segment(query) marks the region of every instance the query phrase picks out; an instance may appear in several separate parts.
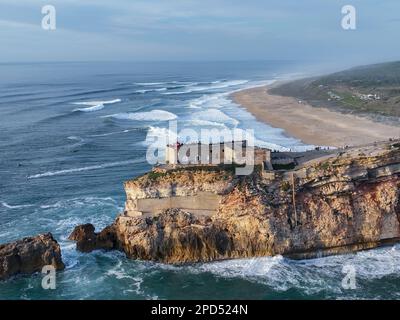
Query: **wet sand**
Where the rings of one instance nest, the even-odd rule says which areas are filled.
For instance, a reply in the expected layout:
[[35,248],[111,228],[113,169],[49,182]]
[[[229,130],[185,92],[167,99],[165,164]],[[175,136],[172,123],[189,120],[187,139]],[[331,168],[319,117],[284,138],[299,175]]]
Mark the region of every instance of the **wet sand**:
[[400,138],[400,125],[399,127],[378,122],[358,116],[337,112],[324,108],[317,108],[299,101],[294,98],[274,95],[268,93],[268,86],[260,87],[243,90],[232,94],[233,100],[243,106],[259,120],[275,127],[284,129],[288,135],[300,139],[305,143],[321,146],[341,147],[359,145],[396,138]]

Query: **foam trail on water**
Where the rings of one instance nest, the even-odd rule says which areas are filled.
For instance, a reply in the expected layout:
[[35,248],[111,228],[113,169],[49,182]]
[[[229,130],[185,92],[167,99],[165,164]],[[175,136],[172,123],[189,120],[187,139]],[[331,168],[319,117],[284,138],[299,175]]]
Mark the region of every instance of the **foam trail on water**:
[[196,119],[192,119],[194,120],[184,120],[184,125],[187,126],[209,126],[218,127],[227,128],[225,124],[220,122],[204,120]]
[[84,144],[85,140],[83,138],[75,136],[70,136],[66,138],[69,140],[77,141],[77,142],[70,145],[67,145],[67,147],[71,148],[78,147]]
[[150,136],[155,136],[153,137],[162,136],[166,136],[173,133],[167,128],[163,128],[155,126],[149,126],[148,132],[147,135]]
[[134,84],[142,86],[147,86],[162,85],[168,83],[166,82],[138,82],[134,83]]
[[80,102],[76,102],[72,104],[79,105],[85,105],[90,107],[82,108],[77,108],[72,111],[74,112],[78,111],[85,112],[91,112],[100,110],[104,108],[106,104],[112,104],[116,103],[121,102],[121,99],[113,99],[115,100],[101,101],[96,101]]
[[22,205],[11,205],[5,202],[1,202],[1,204],[5,207],[9,209],[20,209],[30,207],[34,206],[32,204]]
[[112,167],[125,165],[138,163],[143,161],[143,159],[138,159],[134,160],[122,161],[102,164],[83,167],[77,168],[68,169],[56,171],[51,171],[34,175],[28,176],[28,179],[33,179],[52,176],[58,175],[62,175],[66,174],[79,172],[92,170],[108,168]]
[[208,108],[206,107],[215,108],[219,108],[223,106],[226,102],[227,98],[230,93],[226,93],[220,93],[208,95],[204,95],[199,98],[194,99],[189,102],[189,106],[187,108],[195,109]]
[[207,110],[195,112],[192,116],[193,120],[197,120],[210,121],[212,119],[221,123],[225,123],[230,124],[236,126],[240,123],[237,119],[233,119],[235,118],[229,116],[220,110],[218,109],[207,109]]
[[198,82],[180,81],[169,81],[165,82],[138,82],[134,83],[135,85],[144,86],[150,86],[171,85],[188,86],[197,85],[198,83]]
[[160,92],[165,91],[168,89],[166,88],[158,88],[154,89],[143,89],[137,90],[134,92],[143,94],[145,93],[152,92]]
[[154,110],[147,112],[125,113],[121,113],[104,116],[103,117],[105,118],[110,117],[121,120],[126,120],[147,121],[164,121],[173,120],[177,118],[177,117],[178,116],[173,113],[163,110]]
[[139,130],[139,128],[134,128],[136,129],[127,129],[122,131],[112,132],[102,134],[98,134],[90,135],[90,137],[103,137],[119,134],[127,133],[133,131]]
[[242,85],[249,82],[247,81],[249,80],[231,80],[233,81],[229,81],[218,83],[213,83],[209,85],[204,85],[194,86],[189,88],[184,91],[174,91],[162,93],[162,94],[167,95],[177,95],[190,93],[194,92],[198,92],[210,90],[222,89],[230,87]]
[[347,292],[341,287],[341,282],[345,274],[342,272],[343,266],[348,265],[354,266],[357,277],[357,281],[368,281],[374,279],[379,279],[398,274],[400,270],[400,255],[399,244],[391,246],[348,254],[320,258],[307,260],[291,260],[278,255],[273,257],[261,257],[245,259],[237,259],[198,264],[191,266],[177,266],[163,265],[159,267],[164,269],[181,273],[186,272],[196,274],[201,274],[205,272],[211,273],[217,277],[227,278],[229,279],[240,278],[248,281],[267,285],[277,291],[286,291],[294,288],[302,291],[310,295],[328,291],[332,294],[339,294],[343,295]]
[[254,130],[255,138],[255,145],[275,150],[286,151],[303,151],[312,149],[316,146],[306,145],[297,139],[286,135],[285,130],[278,128],[274,128],[265,123],[259,121],[250,113],[240,105],[231,100],[231,95],[235,92],[250,88],[259,87],[272,84],[276,80],[267,80],[248,83],[248,84],[239,88],[229,88],[228,91],[209,94],[205,94],[197,98],[187,101],[187,105],[186,109],[195,109],[188,115],[188,119],[182,119],[195,126],[197,121],[197,126],[201,126],[203,121],[204,126],[211,125],[211,122],[221,123],[230,128],[235,128],[243,130],[250,129]]

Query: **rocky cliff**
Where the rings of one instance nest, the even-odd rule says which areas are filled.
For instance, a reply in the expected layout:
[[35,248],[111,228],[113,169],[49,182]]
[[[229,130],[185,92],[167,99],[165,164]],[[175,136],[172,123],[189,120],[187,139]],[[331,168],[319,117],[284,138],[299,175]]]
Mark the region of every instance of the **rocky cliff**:
[[[172,263],[179,263],[282,254],[296,258],[308,258],[376,247],[382,244],[400,240],[400,142],[396,141],[345,150],[306,162],[292,171],[265,172],[257,168],[252,175],[237,178],[231,170],[218,168],[191,168],[168,171],[152,172],[126,183],[127,202],[124,213],[117,217],[114,223],[99,234],[94,233],[94,229],[90,228],[90,234],[77,228],[71,238],[78,241],[78,248],[86,247],[86,251],[99,248],[124,250],[128,257]],[[217,211],[211,215],[197,214],[183,208],[171,208],[159,213],[139,215],[136,205],[136,199],[192,196],[205,191],[218,194],[220,198]],[[87,246],[87,238],[91,238],[91,245]]]
[[29,237],[10,243],[0,245],[0,280],[3,280],[20,273],[29,274],[42,271],[43,266],[52,265],[57,270],[61,270],[65,268],[61,258],[61,251],[59,245],[50,233],[47,233],[33,237]]

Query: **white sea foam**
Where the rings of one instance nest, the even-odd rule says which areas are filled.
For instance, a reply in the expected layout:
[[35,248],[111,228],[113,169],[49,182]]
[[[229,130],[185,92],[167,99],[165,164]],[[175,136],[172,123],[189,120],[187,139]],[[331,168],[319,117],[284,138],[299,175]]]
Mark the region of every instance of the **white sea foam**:
[[238,259],[228,260],[202,264],[193,267],[189,267],[190,271],[195,273],[204,272],[209,272],[222,275],[224,277],[264,277],[275,267],[281,266],[285,259],[281,256],[275,256],[273,257],[250,258],[248,259]]
[[211,85],[211,89],[218,89],[225,88],[242,85],[247,83],[250,81],[248,80],[231,80],[233,81],[228,81],[222,82],[220,81],[214,82],[212,86]]
[[51,204],[41,205],[40,208],[43,209],[52,209],[61,207],[61,206],[60,202],[56,202],[58,203]]
[[134,83],[134,84],[142,86],[147,86],[162,85],[167,83],[165,82],[136,82],[138,83]]
[[197,85],[198,83],[199,82],[181,81],[168,81],[166,82],[140,82],[134,83],[135,85],[144,86],[151,86],[149,87],[158,86],[165,86],[176,85],[184,87],[184,86],[188,86]]
[[193,109],[201,109],[201,107],[193,103],[190,103],[188,107],[186,108]]
[[150,92],[160,92],[165,91],[168,89],[164,87],[164,88],[147,89],[142,89],[134,91],[137,93],[139,93],[144,94]]
[[397,275],[400,271],[400,245],[395,245],[351,254],[340,255],[308,260],[303,260],[297,261],[284,258],[282,256],[254,258],[250,259],[237,259],[198,264],[190,266],[177,266],[159,265],[160,268],[181,273],[186,272],[197,274],[201,274],[205,272],[211,273],[218,277],[227,278],[241,278],[253,282],[264,284],[272,288],[277,291],[286,291],[293,288],[304,292],[311,295],[320,292],[329,292],[330,294],[343,295],[350,292],[343,290],[341,282],[345,275],[343,268],[346,264],[355,267],[357,281],[361,280],[380,279],[392,275]]
[[[74,210],[74,214],[69,216],[64,217],[57,221],[54,227],[58,232],[64,232],[68,234],[78,225],[86,223],[90,223],[94,225],[97,230],[101,230],[102,229],[113,222],[113,216],[106,214],[98,214],[93,211],[91,216],[88,216],[83,219],[77,213],[77,209],[73,207],[69,210]],[[80,205],[79,208],[87,210],[89,208],[85,205]],[[94,207],[98,209],[103,208],[103,205],[99,204]],[[113,207],[115,209],[111,211],[117,212],[117,208]],[[95,209],[91,209],[92,211]]]
[[138,163],[144,160],[142,159],[135,159],[137,160],[133,160],[114,162],[101,164],[83,167],[78,168],[64,169],[66,170],[51,171],[33,175],[29,176],[28,175],[28,179],[33,179],[58,175],[61,175],[73,173],[85,171],[101,169],[132,164]]
[[30,207],[34,206],[32,204],[20,205],[11,205],[5,202],[1,202],[1,204],[5,207],[9,209],[20,209]]
[[[213,83],[209,82],[207,84],[201,83],[185,89],[185,94],[193,89],[195,90],[207,88],[228,87],[230,91],[220,92],[209,94],[205,94],[200,97],[187,101],[187,109],[194,109],[193,112],[187,112],[179,115],[180,124],[186,127],[191,126],[196,130],[202,127],[235,128],[243,130],[248,129],[253,129],[255,133],[255,145],[282,151],[302,151],[314,148],[314,146],[306,145],[299,140],[286,135],[283,129],[275,128],[259,121],[245,109],[231,100],[230,95],[234,92],[247,88],[267,85],[273,83],[273,80],[269,81],[265,81],[253,82],[243,86],[248,80],[236,80],[230,81],[222,80],[218,80]],[[155,138],[169,133],[166,129],[154,127],[149,129],[148,135],[144,143],[147,144]],[[119,115],[120,118],[134,119],[134,120],[143,118],[149,121],[159,121],[159,117],[150,116],[146,113],[128,114]],[[165,119],[171,120],[172,118],[176,119],[175,114],[174,117],[167,116]]]
[[[154,126],[150,126],[147,133],[146,140],[141,143],[147,146],[151,144],[155,147],[154,143],[158,143],[157,144],[159,151],[163,153],[165,145],[168,141],[184,141],[187,137],[183,135],[179,135],[182,133],[179,129],[177,133],[171,131],[167,128]],[[210,121],[202,120],[185,120],[180,123],[183,123],[185,127],[190,126],[191,128],[196,127],[209,127],[215,127],[219,130],[223,130],[228,128],[222,123]],[[206,143],[210,140],[204,140],[203,141],[199,130],[199,139]],[[229,137],[229,141],[231,141],[231,137]]]
[[172,91],[163,93],[161,94],[168,95],[174,95],[185,94],[194,92],[198,92],[212,90],[221,89],[236,86],[242,85],[248,82],[248,80],[231,80],[233,81],[229,81],[217,83],[212,83],[208,85],[203,85],[193,86],[184,90],[185,91]]
[[[285,136],[284,131],[278,128],[273,128],[263,123],[257,121],[254,116],[229,99],[229,95],[234,91],[225,92],[205,95],[189,101],[189,108],[194,108],[196,112],[180,115],[180,124],[186,127],[190,126],[197,130],[198,127],[207,127],[230,128],[234,127],[240,130],[250,128],[255,130],[255,144],[261,146],[275,150],[288,151],[291,149],[299,151],[312,148],[301,143],[296,139]],[[146,145],[156,137],[166,136],[171,133],[165,128],[161,128],[153,126],[149,128],[148,134],[145,143]],[[251,86],[264,85],[268,82],[251,84]]]
[[189,102],[189,104],[188,108],[198,109],[205,108],[219,108],[224,106],[227,102],[227,98],[230,93],[226,93],[220,93],[214,94],[204,95],[199,98],[194,99]]
[[155,126],[149,126],[148,133],[148,135],[155,136],[167,135],[171,133],[170,132],[168,128],[164,128]]
[[149,126],[145,141],[143,141],[143,144],[146,145],[152,144],[158,141],[160,145],[159,146],[160,149],[162,149],[166,146],[162,144],[165,142],[162,138],[168,139],[168,136],[170,140],[175,141],[177,140],[177,137],[175,133],[166,128],[154,126]]
[[112,132],[101,134],[90,135],[90,137],[104,137],[114,135],[126,133],[133,131],[135,131],[139,129],[137,128],[133,129],[128,129],[120,131]]
[[253,129],[255,134],[255,145],[281,151],[302,151],[314,148],[314,146],[306,145],[299,140],[286,135],[283,129],[278,128],[274,128],[264,123],[257,121],[257,119],[245,109],[231,100],[230,95],[235,92],[246,88],[250,88],[268,85],[275,81],[264,81],[252,82],[247,85],[240,88],[228,91],[211,94],[207,94],[189,101],[187,108],[191,109],[200,110],[189,115],[190,120],[194,120],[213,121],[223,123],[243,130],[248,129]]
[[204,120],[196,119],[192,120],[185,120],[184,123],[185,126],[209,126],[218,127],[227,128],[225,124],[220,122]]
[[141,287],[144,281],[143,275],[138,274],[138,270],[132,270],[131,266],[124,266],[121,260],[118,260],[114,267],[110,269],[106,272],[106,277],[110,277],[119,280],[124,280],[124,282],[129,288],[123,290],[124,294],[131,295],[133,292],[137,295],[143,296],[147,299],[157,299],[157,296],[147,294]]
[[177,117],[175,114],[164,110],[153,110],[151,111],[146,112],[126,113],[121,113],[105,116],[103,117],[110,117],[121,120],[125,120],[146,121],[167,121],[176,119]]
[[[38,218],[39,223],[43,225],[51,225],[52,229],[56,230],[65,235],[60,238],[65,241],[67,236],[75,226],[85,223],[91,223],[99,230],[112,223],[113,217],[113,212],[121,212],[123,209],[123,202],[119,203],[114,199],[110,197],[96,197],[90,196],[88,197],[83,197],[60,200],[54,203],[42,204],[37,209],[40,214]],[[57,216],[62,212],[61,218],[56,221],[52,217]],[[82,216],[81,214],[83,208],[87,214],[87,216]]]
[[83,105],[88,106],[90,107],[82,108],[77,108],[72,111],[76,112],[75,111],[87,112],[91,112],[100,110],[104,108],[106,104],[112,104],[116,103],[121,102],[121,99],[113,99],[115,100],[101,101],[94,101],[80,102],[76,102],[72,104],[79,105]]
[[78,142],[68,145],[67,146],[67,147],[72,148],[73,148],[83,145],[85,141],[83,138],[76,136],[70,136],[66,138],[69,140],[77,141]]
[[197,120],[210,121],[211,119],[218,122],[223,123],[224,123],[236,126],[239,124],[239,121],[229,116],[220,110],[218,109],[206,109],[208,110],[200,111],[196,112],[192,114],[192,118]]
[[42,204],[41,203],[40,208],[45,209],[64,208],[69,207],[69,208],[74,207],[79,207],[84,206],[86,207],[102,205],[113,205],[113,206],[117,204],[117,201],[111,197],[98,197],[88,196],[90,197],[79,198],[75,198],[57,201],[58,202],[47,204]]
[[135,277],[128,274],[122,265],[122,261],[120,260],[118,260],[117,264],[106,272],[106,275],[114,277],[117,279],[128,279],[135,280]]

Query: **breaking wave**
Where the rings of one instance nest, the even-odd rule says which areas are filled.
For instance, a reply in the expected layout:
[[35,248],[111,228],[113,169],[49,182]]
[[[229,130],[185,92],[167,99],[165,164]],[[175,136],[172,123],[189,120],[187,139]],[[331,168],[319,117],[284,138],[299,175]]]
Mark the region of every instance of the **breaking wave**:
[[128,129],[120,131],[106,133],[100,134],[95,134],[89,136],[91,137],[104,137],[114,135],[126,133],[134,131],[140,130],[140,128],[136,128],[132,129]]
[[142,86],[147,86],[162,85],[167,83],[165,82],[136,82],[138,83],[134,83],[134,84]]
[[1,204],[5,207],[9,209],[20,209],[30,207],[34,206],[32,204],[20,205],[11,205],[5,202],[1,202]]
[[217,109],[207,109],[207,110],[195,112],[192,116],[193,119],[205,121],[210,121],[210,119],[212,119],[217,122],[230,124],[236,126],[240,123],[238,120],[228,116],[228,115],[221,111]]
[[194,92],[198,92],[212,90],[221,89],[236,86],[242,85],[248,82],[248,80],[231,80],[233,81],[218,82],[212,83],[209,85],[203,85],[193,86],[183,91],[172,91],[163,93],[161,94],[168,95],[174,95],[185,94]]
[[103,117],[110,117],[121,120],[125,120],[146,121],[164,121],[173,120],[177,118],[177,117],[178,116],[173,113],[163,110],[154,110],[146,112],[126,113],[121,113],[105,116]]
[[72,111],[74,112],[78,111],[83,112],[91,112],[100,110],[104,108],[106,104],[112,104],[116,103],[121,102],[121,99],[113,99],[115,100],[101,101],[96,101],[80,102],[76,102],[72,104],[79,105],[83,105],[88,106],[90,107],[82,108],[77,108]]
[[131,164],[139,163],[143,161],[143,159],[135,159],[137,160],[133,160],[114,162],[101,164],[83,167],[78,168],[64,169],[66,170],[51,171],[33,175],[29,176],[28,175],[28,179],[33,179],[58,175],[62,175],[66,174],[79,172],[93,170],[101,169],[119,166]]
[[166,128],[154,126],[149,126],[145,141],[143,141],[143,144],[146,145],[156,142],[160,143],[159,144],[159,146],[162,150],[165,146],[164,143],[166,140],[164,141],[163,138],[168,139],[168,138],[172,141],[176,141],[177,137],[175,133]]
[[213,108],[219,108],[224,106],[227,102],[227,98],[230,93],[229,92],[227,93],[220,93],[208,95],[204,95],[198,98],[194,99],[189,102],[189,106],[186,108],[198,109],[210,107]]
[[211,126],[218,127],[227,128],[225,124],[220,122],[204,120],[196,119],[192,120],[185,120],[184,123],[185,126]]
[[76,136],[70,136],[66,138],[69,140],[76,141],[78,142],[68,145],[67,146],[67,147],[72,148],[78,147],[83,145],[85,141],[83,138]]
[[[342,280],[347,274],[345,266],[354,267],[357,283],[393,276],[397,276],[400,271],[400,244],[353,253],[307,260],[292,260],[280,256],[243,259],[237,259],[204,263],[188,266],[181,266],[159,265],[162,269],[181,273],[186,272],[198,275],[205,273],[210,273],[217,277],[230,279],[239,278],[269,287],[276,291],[285,292],[289,290],[299,290],[308,295],[323,294],[334,297],[342,296],[344,298],[363,296],[369,298],[368,294],[361,289],[357,291],[347,290],[342,287]],[[400,297],[399,292],[392,292],[395,296]]]
[[162,85],[170,87],[171,85],[174,86],[186,86],[197,85],[198,83],[199,82],[181,81],[168,81],[166,82],[140,82],[134,83],[135,85],[144,86],[158,86]]
[[165,91],[168,89],[164,87],[164,88],[147,89],[142,89],[134,91],[137,93],[139,93],[144,94],[150,92],[160,92]]

